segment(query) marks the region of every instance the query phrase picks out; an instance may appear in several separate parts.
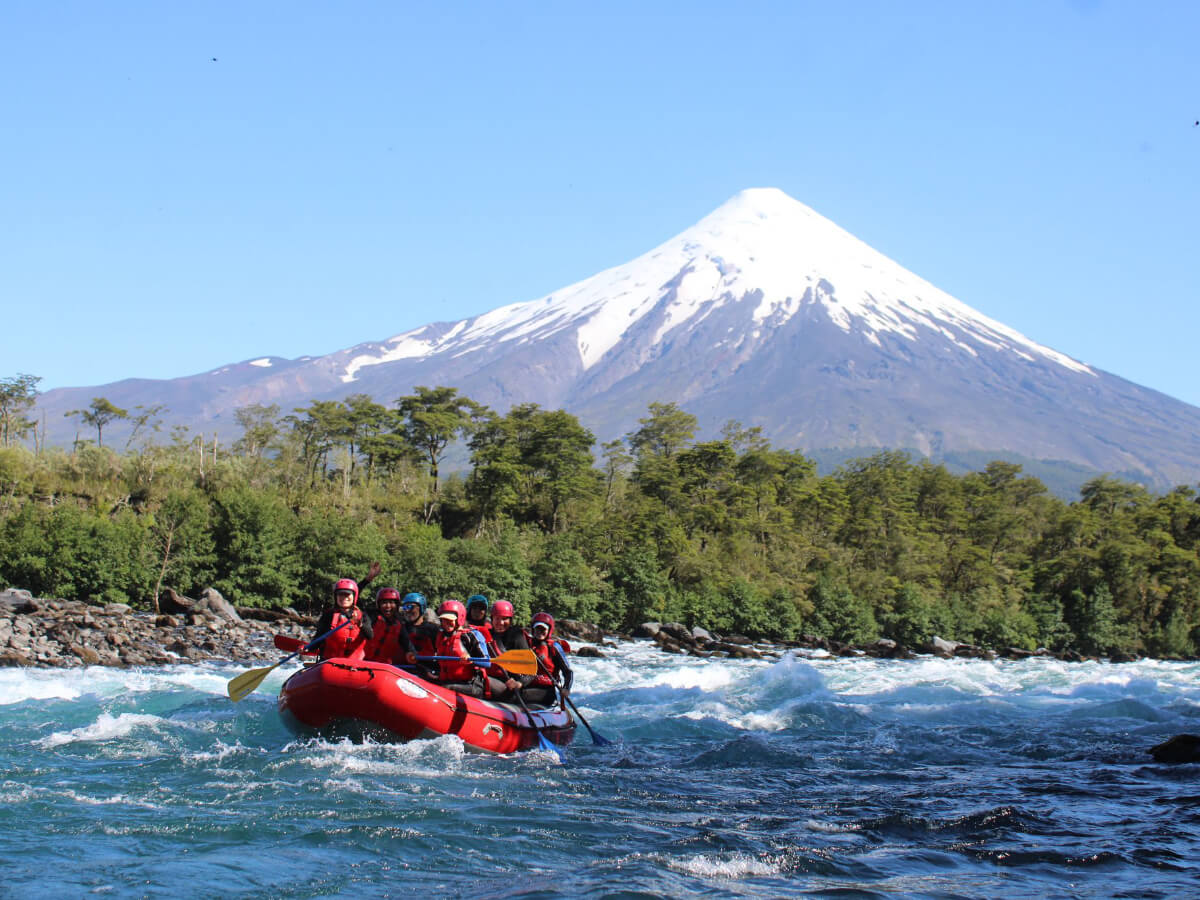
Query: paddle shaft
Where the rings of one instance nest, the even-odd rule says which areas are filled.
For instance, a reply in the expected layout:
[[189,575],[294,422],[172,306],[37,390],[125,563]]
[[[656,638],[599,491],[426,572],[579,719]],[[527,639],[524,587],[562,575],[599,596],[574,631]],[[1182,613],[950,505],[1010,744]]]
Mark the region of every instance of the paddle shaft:
[[[599,734],[592,728],[571,698],[568,692],[560,686],[559,693],[563,700],[578,717],[588,731],[595,745],[600,746],[610,745],[613,742]],[[545,665],[540,656],[535,655],[539,668],[548,676],[553,680],[553,675],[547,670]]]
[[518,702],[524,711],[528,720],[538,736],[540,748],[553,752],[558,758],[560,762],[564,761],[563,753],[559,747],[551,742],[546,738],[541,729],[535,721],[529,708],[519,689],[516,689],[515,694]]
[[534,674],[537,670],[537,663],[531,651],[518,649],[512,650],[493,658],[478,657],[470,657],[466,660],[456,656],[419,656],[415,658],[422,662],[433,661],[469,662],[481,667],[487,667],[493,664],[516,671],[522,674]]
[[250,670],[232,679],[228,685],[228,696],[236,703],[254,691],[272,671],[306,650],[316,646],[334,633],[350,624],[349,620],[315,639],[308,644],[269,667]]

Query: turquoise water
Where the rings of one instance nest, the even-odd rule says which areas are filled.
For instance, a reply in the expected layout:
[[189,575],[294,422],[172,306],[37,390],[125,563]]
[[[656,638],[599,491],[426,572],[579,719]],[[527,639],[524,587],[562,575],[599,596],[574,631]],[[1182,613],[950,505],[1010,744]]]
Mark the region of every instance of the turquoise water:
[[662,655],[645,643],[630,643],[603,660],[578,660],[576,699],[593,726],[617,745],[596,748],[581,727],[564,763],[541,751],[503,758],[467,752],[455,737],[404,745],[333,742],[286,732],[274,708],[285,666],[240,705],[225,698],[225,683],[245,666],[190,666],[137,670],[0,670],[0,896],[12,897],[110,896],[114,897],[667,896],[1189,896],[1200,882],[1200,766],[1161,766],[1150,761],[1145,748],[1176,733],[1200,733],[1200,664],[838,660],[787,658],[779,661],[703,660]]

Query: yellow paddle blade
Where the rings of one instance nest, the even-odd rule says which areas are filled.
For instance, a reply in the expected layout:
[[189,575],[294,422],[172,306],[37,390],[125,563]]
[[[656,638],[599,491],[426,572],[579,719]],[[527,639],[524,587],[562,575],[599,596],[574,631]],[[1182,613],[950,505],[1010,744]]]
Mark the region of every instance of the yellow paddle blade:
[[492,658],[491,662],[511,673],[527,675],[534,675],[538,673],[538,664],[536,655],[530,650],[514,649]]
[[281,663],[277,663],[269,667],[254,669],[245,672],[229,681],[228,686],[228,695],[233,702],[239,701],[254,691],[262,682]]

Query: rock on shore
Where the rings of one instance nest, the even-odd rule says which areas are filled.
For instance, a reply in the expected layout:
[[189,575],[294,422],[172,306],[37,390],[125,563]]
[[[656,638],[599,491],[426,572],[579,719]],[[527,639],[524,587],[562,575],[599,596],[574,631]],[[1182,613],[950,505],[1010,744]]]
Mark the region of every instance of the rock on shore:
[[295,614],[234,607],[211,588],[197,602],[173,595],[179,603],[161,605],[176,612],[159,614],[135,612],[126,604],[90,605],[79,601],[35,598],[27,591],[10,589],[0,592],[0,666],[70,667],[87,665],[138,666],[215,660],[220,661],[253,662],[278,659],[280,652],[273,647],[273,634],[280,633],[302,638],[310,636],[315,619]]

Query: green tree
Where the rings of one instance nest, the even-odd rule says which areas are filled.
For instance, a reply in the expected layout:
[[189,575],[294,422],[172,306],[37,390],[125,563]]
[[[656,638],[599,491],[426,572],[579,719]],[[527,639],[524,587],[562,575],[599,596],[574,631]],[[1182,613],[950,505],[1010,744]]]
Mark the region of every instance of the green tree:
[[8,447],[28,433],[34,426],[34,421],[25,416],[33,407],[38,393],[37,384],[41,381],[41,377],[27,374],[18,375],[0,380],[0,446]]
[[221,550],[214,584],[232,603],[251,606],[292,606],[302,595],[302,578],[304,567],[297,540],[297,524],[292,514],[277,495],[240,484],[220,491],[213,499],[215,521],[213,531],[215,543]]
[[397,408],[400,418],[399,432],[403,439],[428,465],[432,487],[431,498],[425,505],[424,519],[427,524],[433,519],[437,511],[439,487],[439,469],[448,447],[455,439],[470,434],[476,420],[487,414],[485,408],[464,396],[459,396],[456,388],[440,386],[432,389],[424,386],[416,386],[416,393],[399,398]]
[[82,423],[95,428],[97,432],[97,445],[103,447],[102,435],[104,427],[113,421],[128,418],[129,414],[127,410],[115,406],[105,397],[95,397],[88,408],[66,412],[64,416],[79,416]]
[[234,444],[234,451],[255,459],[261,459],[266,451],[272,448],[281,431],[279,421],[280,407],[276,404],[267,405],[253,404],[235,409],[235,418],[243,434]]

